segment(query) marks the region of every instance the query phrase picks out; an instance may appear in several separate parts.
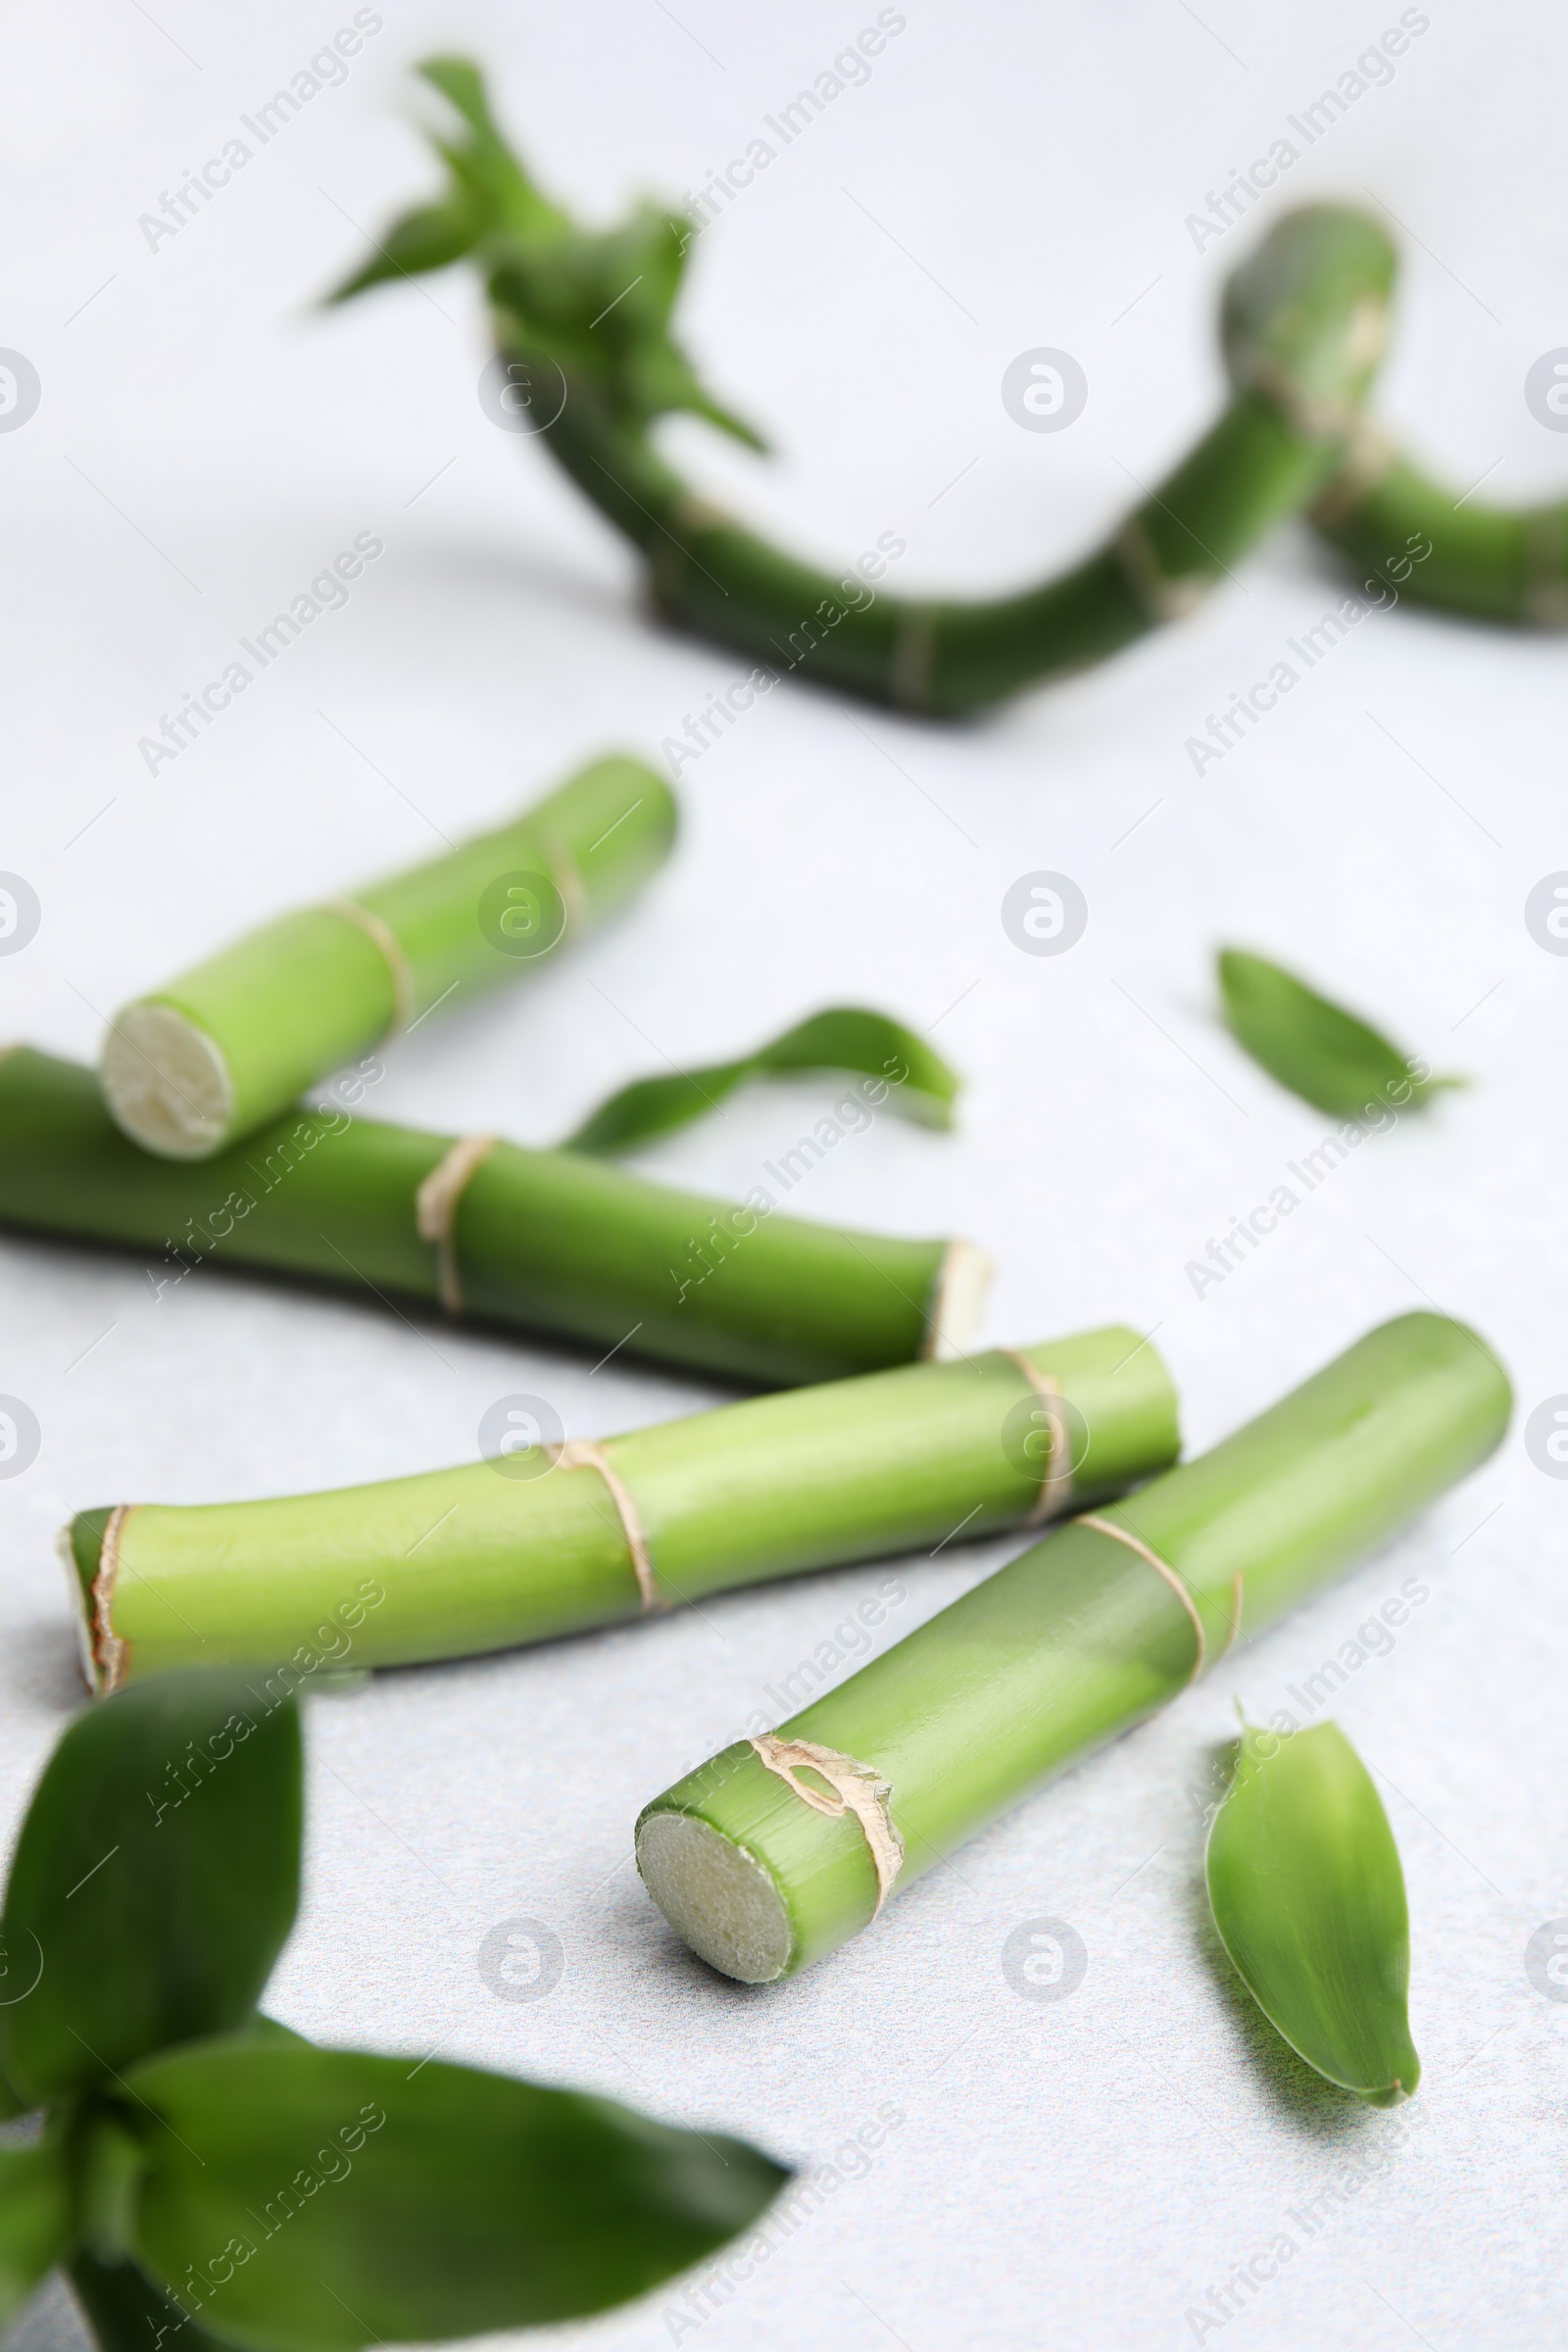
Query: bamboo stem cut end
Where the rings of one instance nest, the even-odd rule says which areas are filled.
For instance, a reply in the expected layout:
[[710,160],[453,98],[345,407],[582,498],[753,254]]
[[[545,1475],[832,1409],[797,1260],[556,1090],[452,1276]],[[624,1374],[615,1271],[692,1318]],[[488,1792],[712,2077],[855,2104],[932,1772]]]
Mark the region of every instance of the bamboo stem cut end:
[[922,1355],[928,1361],[952,1361],[962,1355],[980,1324],[994,1270],[991,1260],[976,1246],[962,1240],[949,1243],[936,1282]]
[[786,1907],[771,1875],[739,1846],[695,1815],[669,1811],[653,1813],[642,1823],[636,1840],[636,1864],[652,1898],[667,1922],[697,1955],[716,1971],[744,1984],[771,1983],[785,1973],[794,1936]]
[[80,1670],[89,1692],[95,1697],[103,1694],[103,1679],[99,1669],[93,1638],[91,1583],[84,1583],[74,1545],[74,1522],[69,1522],[56,1533],[55,1551],[66,1580]]
[[182,1012],[155,1002],[127,1006],[115,1020],[100,1060],[100,1077],[111,1113],[123,1132],[145,1149],[165,1157],[199,1160],[218,1152],[225,1139],[234,1108],[234,1090],[227,1063],[219,1046]]

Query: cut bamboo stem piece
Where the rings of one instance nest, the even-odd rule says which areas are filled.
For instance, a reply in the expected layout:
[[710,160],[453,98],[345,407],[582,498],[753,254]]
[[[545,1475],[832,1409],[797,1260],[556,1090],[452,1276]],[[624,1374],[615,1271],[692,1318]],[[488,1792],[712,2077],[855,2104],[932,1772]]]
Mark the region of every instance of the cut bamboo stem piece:
[[637,760],[612,755],[590,765],[513,823],[463,844],[449,855],[334,903],[285,914],[119,1012],[105,1045],[100,1073],[112,1113],[125,1133],[150,1152],[184,1159],[205,1159],[282,1111],[307,1088],[440,1005],[453,1008],[483,989],[516,978],[619,906],[665,858],[674,834],[675,807],[665,780]]
[[1174,1459],[1178,1444],[1174,1391],[1152,1347],[1115,1326],[1013,1351],[916,1366],[747,1401],[596,1443],[497,1450],[476,1464],[336,1493],[235,1504],[118,1507],[77,1513],[64,1542],[88,1680],[100,1691],[150,1671],[198,1663],[243,1663],[289,1677],[472,1654],[594,1628],[752,1583],[986,1535],[1026,1524],[1039,1508],[1114,1494]]
[[257,1267],[350,1285],[368,1297],[416,1298],[464,1315],[771,1387],[826,1380],[958,1351],[978,1325],[989,1265],[965,1241],[906,1240],[809,1223],[778,1212],[784,1180],[760,1182],[736,1207],[654,1183],[600,1160],[481,1138],[458,1139],[303,1107],[198,1166],[144,1153],[110,1120],[92,1071],[22,1047],[0,1055],[0,1224],[156,1252],[147,1279],[160,1297],[210,1263]]
[[[1105,1511],[1082,1516],[992,1577],[771,1735],[735,1743],[654,1800],[637,1823],[637,1862],[655,1902],[695,1952],[722,1973],[755,1984],[799,1972],[859,1933],[880,1911],[894,1880],[901,1889],[1074,1759],[1146,1719],[1219,1658],[1376,1546],[1493,1451],[1505,1430],[1511,1399],[1506,1374],[1476,1335],[1442,1316],[1419,1312],[1383,1325],[1214,1449]],[[880,1790],[881,1830],[873,1838],[844,1790]]]

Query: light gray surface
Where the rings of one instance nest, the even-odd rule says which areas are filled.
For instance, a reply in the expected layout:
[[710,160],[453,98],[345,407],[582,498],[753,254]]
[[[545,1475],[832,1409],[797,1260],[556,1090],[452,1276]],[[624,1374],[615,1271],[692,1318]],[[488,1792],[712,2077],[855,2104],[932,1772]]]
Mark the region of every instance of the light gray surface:
[[[1564,2008],[1529,1988],[1526,1938],[1568,1907],[1562,1486],[1531,1466],[1519,1434],[1404,1542],[1137,1734],[998,1826],[828,1966],[773,1991],[721,1984],[672,1942],[626,1865],[637,1805],[732,1733],[884,1571],[830,1576],[546,1651],[390,1677],[313,1711],[309,1898],[273,2004],[306,2032],[570,2079],[821,2161],[889,2101],[906,2120],[696,2329],[671,2294],[550,2343],[805,2352],[1057,2345],[1556,2346],[1563,2321]],[[1477,1321],[1508,1359],[1526,1411],[1568,1386],[1563,1311],[1561,1052],[1568,968],[1526,934],[1525,894],[1567,860],[1561,645],[1387,612],[1364,620],[1246,744],[1197,780],[1183,743],[1345,592],[1306,536],[1287,533],[1194,621],[1107,668],[970,728],[929,729],[786,688],[684,771],[678,858],[617,931],[521,994],[396,1051],[375,1112],[549,1140],[626,1076],[735,1048],[826,1001],[875,1001],[934,1032],[968,1077],[959,1135],[945,1142],[881,1120],[812,1173],[807,1214],[976,1236],[1002,1264],[987,1336],[1014,1343],[1118,1316],[1157,1329],[1201,1446],[1385,1315],[1432,1298]],[[413,858],[517,804],[600,744],[658,745],[748,664],[642,625],[628,559],[531,450],[481,416],[479,305],[456,277],[321,321],[304,308],[429,174],[398,114],[406,60],[466,44],[498,65],[506,112],[551,185],[601,218],[645,187],[677,196],[744,145],[877,12],[626,0],[599,9],[390,6],[364,55],[176,237],[150,251],[136,221],[352,14],[107,1],[14,23],[4,38],[7,290],[0,334],[41,372],[39,413],[0,445],[6,519],[1,862],[38,890],[44,926],[0,971],[0,1030],[88,1057],[113,1004],[261,916]],[[907,28],[697,245],[687,327],[713,384],[779,445],[768,466],[678,429],[709,486],[831,558],[903,534],[898,588],[1022,580],[1094,540],[1215,410],[1214,303],[1247,228],[1196,249],[1183,220],[1399,15],[1151,1],[1102,12],[909,7]],[[190,1500],[340,1483],[465,1458],[491,1398],[527,1388],[588,1435],[703,1403],[699,1386],[205,1272],[155,1302],[140,1263],[8,1241],[0,1249],[0,1383],[40,1416],[41,1457],[0,1492],[0,1753],[7,1830],[78,1690],[50,1538],[70,1509],[124,1495]],[[1542,8],[1434,9],[1390,87],[1368,90],[1259,211],[1317,192],[1384,201],[1407,227],[1398,340],[1382,406],[1457,486],[1510,498],[1564,485],[1568,453],[1525,409],[1525,369],[1563,339],[1562,26]],[[1431,1588],[1391,1652],[1354,1670],[1333,1710],[1382,1776],[1411,1892],[1420,2098],[1394,2119],[1355,2110],[1286,2063],[1217,1970],[1198,1889],[1205,1770],[1239,1695],[1265,1714],[1410,1576]],[[1359,1150],[1237,1273],[1197,1298],[1184,1270],[1329,1124],[1266,1084],[1214,1025],[1208,956],[1224,938],[1277,953],[1477,1084]],[[362,529],[387,554],[196,746],[149,777],[136,741]],[[734,1192],[823,1107],[805,1086],[754,1093],[646,1165]],[[998,916],[1005,888],[1039,867],[1065,869],[1088,896],[1088,934],[1059,959],[1018,954]],[[1080,359],[1090,404],[1064,434],[1019,432],[999,397],[1006,364],[1042,344]],[[1069,1921],[1089,1954],[1082,1987],[1058,2004],[1020,1999],[999,1965],[1006,1936],[1042,1916]],[[537,2003],[497,1999],[475,1966],[486,1931],[520,1914],[560,1936],[564,1974]],[[891,1640],[1006,1555],[1006,1545],[906,1565]],[[1295,2250],[1244,2310],[1204,2334],[1185,2315],[1284,2230]],[[47,2309],[28,2321],[28,2352],[62,2341]]]

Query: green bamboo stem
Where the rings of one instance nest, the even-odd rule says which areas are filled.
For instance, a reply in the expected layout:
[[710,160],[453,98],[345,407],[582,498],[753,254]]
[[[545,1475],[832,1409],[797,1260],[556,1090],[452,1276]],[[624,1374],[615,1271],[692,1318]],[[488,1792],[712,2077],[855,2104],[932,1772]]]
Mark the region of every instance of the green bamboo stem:
[[1494,1450],[1509,1418],[1509,1382],[1484,1344],[1457,1322],[1420,1312],[1384,1325],[1206,1454],[1030,1550],[761,1741],[739,1741],[654,1800],[637,1823],[638,1865],[660,1909],[704,1960],[743,1982],[767,1982],[809,1966],[869,1925],[894,1885],[901,1889],[1075,1758],[1146,1719],[1200,1672],[1372,1549]]
[[210,1264],[255,1266],[445,1306],[448,1311],[772,1387],[818,1381],[954,1352],[976,1328],[989,1267],[968,1242],[903,1240],[806,1222],[777,1209],[812,1164],[802,1150],[783,1154],[737,1207],[650,1182],[600,1160],[497,1142],[421,1223],[438,1170],[462,1166],[456,1138],[303,1107],[198,1166],[142,1152],[111,1121],[91,1071],[20,1047],[0,1056],[0,1224],[158,1253],[147,1279],[158,1298]]
[[1477,618],[1554,629],[1568,625],[1568,501],[1511,510],[1458,502],[1402,458],[1375,430],[1364,426],[1352,443],[1348,459],[1311,510],[1311,520],[1321,535],[1372,575],[1392,586],[1397,597]]
[[181,1159],[206,1159],[283,1110],[302,1091],[428,1012],[523,974],[568,937],[578,936],[617,908],[662,863],[674,835],[675,807],[664,779],[636,760],[612,755],[590,765],[512,823],[335,904],[298,911],[271,922],[120,1011],[106,1043],[100,1073],[112,1112],[128,1136],[148,1150]]
[[579,1632],[753,1583],[1017,1527],[1037,1512],[1118,1492],[1175,1458],[1175,1396],[1159,1357],[1131,1331],[1109,1327],[1033,1348],[896,1370],[739,1403],[552,1455],[542,1449],[337,1493],[229,1504],[102,1508],[76,1514],[64,1544],[90,1684],[101,1691],[162,1667],[237,1662],[289,1677],[466,1655]]
[[479,74],[465,61],[445,58],[421,69],[462,117],[466,130],[436,143],[452,176],[445,196],[388,228],[372,259],[336,299],[465,258],[477,268],[489,298],[500,364],[540,412],[541,441],[583,494],[647,559],[650,600],[661,618],[734,648],[752,660],[907,710],[956,714],[1104,658],[1193,605],[1277,522],[1308,503],[1341,464],[1357,409],[1381,356],[1396,258],[1378,224],[1343,207],[1311,206],[1284,219],[1229,281],[1222,321],[1227,354],[1239,389],[1196,450],[1132,512],[1104,549],[1038,587],[991,601],[901,600],[870,585],[887,570],[880,556],[837,574],[812,567],[760,540],[697,496],[656,449],[650,431],[661,416],[683,409],[761,446],[703,390],[669,329],[692,224],[646,207],[613,231],[587,233],[539,191],[492,120]]

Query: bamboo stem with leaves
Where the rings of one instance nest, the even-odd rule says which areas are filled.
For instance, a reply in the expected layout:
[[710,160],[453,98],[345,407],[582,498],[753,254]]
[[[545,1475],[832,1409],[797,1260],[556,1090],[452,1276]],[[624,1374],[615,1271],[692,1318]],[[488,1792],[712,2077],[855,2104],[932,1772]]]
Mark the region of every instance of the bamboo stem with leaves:
[[302,1760],[297,1699],[211,1670],[152,1681],[74,1721],[47,1764],[20,1832],[0,1918],[8,1995],[0,2007],[0,2115],[38,2117],[33,2143],[0,2148],[0,2328],[53,2268],[68,2275],[104,2352],[154,2352],[167,2336],[249,2352],[339,2352],[559,2323],[624,2303],[691,2265],[758,2219],[789,2176],[770,2157],[735,2138],[672,2129],[605,2099],[450,2063],[314,2046],[257,2010],[298,1910],[302,1836]]
[[706,389],[671,324],[693,232],[691,220],[647,203],[610,231],[587,231],[541,191],[495,122],[479,70],[462,58],[436,58],[419,70],[458,117],[458,131],[431,136],[449,176],[443,193],[388,228],[334,301],[464,261],[479,272],[491,310],[498,363],[538,415],[543,444],[585,497],[646,559],[649,599],[661,619],[737,649],[752,659],[909,710],[960,713],[1101,660],[1191,608],[1279,521],[1306,506],[1343,465],[1360,406],[1382,354],[1396,258],[1379,225],[1348,208],[1317,205],[1287,216],[1230,279],[1221,329],[1236,389],[1225,412],[1195,448],[1126,517],[1106,546],[1038,586],[991,600],[899,599],[873,591],[861,575],[821,571],[755,536],[695,493],[656,447],[653,428],[668,414],[692,414],[757,450],[760,437]]

